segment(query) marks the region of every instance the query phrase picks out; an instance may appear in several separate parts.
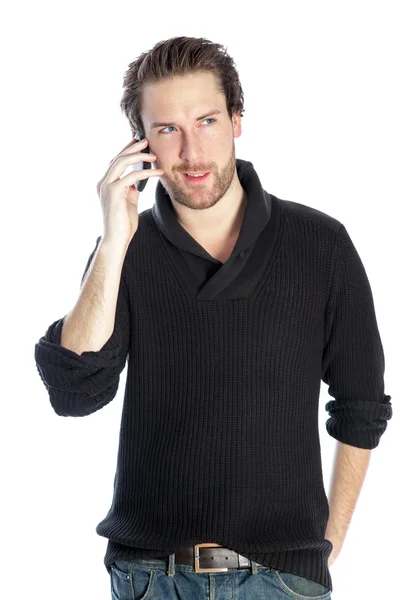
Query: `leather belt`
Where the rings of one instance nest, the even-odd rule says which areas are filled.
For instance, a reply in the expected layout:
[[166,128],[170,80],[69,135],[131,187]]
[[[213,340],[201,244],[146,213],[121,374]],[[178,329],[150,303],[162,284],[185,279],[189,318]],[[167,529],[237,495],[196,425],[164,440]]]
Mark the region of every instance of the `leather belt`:
[[[227,572],[228,568],[245,569],[251,568],[251,561],[247,558],[230,549],[226,548],[219,544],[215,543],[201,543],[190,547],[186,548],[175,553],[175,563],[194,566],[196,573],[209,572]],[[168,556],[155,557],[156,559],[168,561],[169,557]],[[263,567],[265,566],[255,562],[257,566]]]

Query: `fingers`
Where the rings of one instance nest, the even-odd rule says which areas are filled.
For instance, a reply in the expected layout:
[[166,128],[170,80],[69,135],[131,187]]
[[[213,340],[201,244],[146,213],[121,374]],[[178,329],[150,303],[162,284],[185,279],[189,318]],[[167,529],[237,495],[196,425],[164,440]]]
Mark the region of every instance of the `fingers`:
[[157,160],[155,156],[146,152],[145,154],[141,153],[148,143],[146,138],[138,142],[136,139],[131,140],[110,162],[106,172],[98,183],[96,187],[98,194],[103,183],[108,179],[110,182],[119,178],[128,166],[129,165],[116,167],[118,159],[134,154],[138,154],[137,160],[134,160],[133,164],[135,164],[141,159],[147,161]]
[[159,177],[165,172],[161,169],[146,169],[132,172],[119,179],[118,179],[109,184],[115,187],[120,186],[125,187],[129,187],[136,184],[138,180],[139,181],[151,177]]
[[[139,141],[133,139],[112,159],[111,160],[109,164],[110,164],[114,161],[120,156],[129,152],[130,151],[134,150],[135,152],[139,149],[145,148],[148,143],[148,140],[146,139]],[[129,150],[126,153],[125,150]]]

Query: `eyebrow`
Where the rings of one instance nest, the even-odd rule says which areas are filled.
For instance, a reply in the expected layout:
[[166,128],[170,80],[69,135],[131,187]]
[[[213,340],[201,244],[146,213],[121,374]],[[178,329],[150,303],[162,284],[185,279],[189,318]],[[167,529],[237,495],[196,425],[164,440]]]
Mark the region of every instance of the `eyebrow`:
[[[152,129],[156,127],[165,126],[170,126],[170,125],[174,126],[177,124],[173,122],[164,123],[162,122],[153,122],[151,125],[150,129]],[[203,120],[207,117],[211,115],[222,114],[221,111],[216,109],[201,116],[197,119],[198,121]]]

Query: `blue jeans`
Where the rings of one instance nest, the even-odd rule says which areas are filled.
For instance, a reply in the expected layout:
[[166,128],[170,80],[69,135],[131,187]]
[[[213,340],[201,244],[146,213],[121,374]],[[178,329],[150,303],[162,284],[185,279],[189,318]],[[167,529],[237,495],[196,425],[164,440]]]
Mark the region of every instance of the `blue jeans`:
[[116,560],[111,567],[111,600],[230,600],[234,599],[239,600],[305,600],[310,599],[331,600],[331,591],[321,584],[293,574],[253,564],[247,569],[230,568],[225,572],[196,573],[194,567],[175,563],[169,576],[167,562],[157,559],[137,559],[133,561]]

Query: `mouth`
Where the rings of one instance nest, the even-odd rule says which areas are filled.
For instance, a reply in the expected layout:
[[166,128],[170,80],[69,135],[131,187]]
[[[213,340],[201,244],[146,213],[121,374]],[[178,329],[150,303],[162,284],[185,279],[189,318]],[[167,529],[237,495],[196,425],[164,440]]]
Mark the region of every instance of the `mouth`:
[[206,172],[201,176],[199,176],[195,173],[193,174],[197,176],[192,176],[185,174],[187,173],[182,173],[183,176],[185,180],[191,183],[197,184],[205,181],[210,174],[210,172]]

